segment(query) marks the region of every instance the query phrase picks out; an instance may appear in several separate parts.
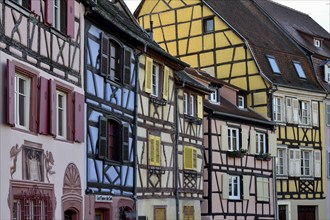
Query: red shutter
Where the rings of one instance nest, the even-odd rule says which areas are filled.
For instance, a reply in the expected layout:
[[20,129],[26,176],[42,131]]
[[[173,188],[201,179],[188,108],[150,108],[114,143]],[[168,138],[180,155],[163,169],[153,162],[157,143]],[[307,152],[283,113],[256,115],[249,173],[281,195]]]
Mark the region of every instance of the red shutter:
[[38,111],[38,78],[35,74],[35,76],[31,77],[31,81],[30,98],[30,131],[35,132],[33,133],[38,133]]
[[84,142],[84,120],[85,122],[84,115],[84,97],[82,94],[75,92],[74,95],[74,137],[74,141],[80,142]]
[[66,21],[66,25],[67,35],[71,37],[72,39],[74,36],[74,10],[75,0],[66,0],[67,6]]
[[15,103],[14,105],[15,99],[15,75],[15,66],[13,62],[7,59],[7,123],[13,126],[15,125]]
[[37,15],[39,15],[40,17],[41,13],[40,7],[41,1],[41,0],[30,0],[30,10]]
[[50,124],[49,129],[49,133],[53,135],[56,135],[56,85],[54,80],[49,80],[49,100],[50,110],[49,114],[50,116],[49,120]]
[[46,0],[46,22],[50,24],[53,24],[54,14],[54,0]]
[[40,77],[40,87],[39,94],[40,98],[39,107],[39,133],[44,134],[48,134],[48,116],[49,112],[48,105],[48,100],[49,96],[48,91],[48,81],[46,78],[42,77]]

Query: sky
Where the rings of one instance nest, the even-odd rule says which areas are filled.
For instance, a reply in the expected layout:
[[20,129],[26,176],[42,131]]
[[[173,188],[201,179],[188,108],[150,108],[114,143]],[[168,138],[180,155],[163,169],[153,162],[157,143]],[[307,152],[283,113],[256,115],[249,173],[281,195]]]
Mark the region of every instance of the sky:
[[[312,18],[326,30],[330,33],[330,0],[272,0],[274,1],[309,15]],[[138,5],[140,1],[141,0],[124,0],[127,5],[132,12],[133,13]]]

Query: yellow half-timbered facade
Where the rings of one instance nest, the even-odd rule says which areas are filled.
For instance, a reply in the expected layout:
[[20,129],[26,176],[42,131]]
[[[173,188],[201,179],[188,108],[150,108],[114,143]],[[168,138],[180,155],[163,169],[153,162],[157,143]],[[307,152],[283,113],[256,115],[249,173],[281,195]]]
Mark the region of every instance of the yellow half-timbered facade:
[[277,212],[280,219],[314,219],[325,219],[325,173],[322,165],[325,161],[323,124],[324,120],[324,113],[323,99],[325,95],[324,89],[319,85],[309,61],[305,55],[269,18],[256,4],[255,0],[249,1],[189,0],[169,1],[165,0],[155,1],[143,0],[134,14],[143,28],[151,30],[156,41],[168,52],[195,67],[206,71],[212,75],[249,92],[246,98],[247,106],[272,121],[276,123],[277,144],[276,175],[277,181],[276,190]]

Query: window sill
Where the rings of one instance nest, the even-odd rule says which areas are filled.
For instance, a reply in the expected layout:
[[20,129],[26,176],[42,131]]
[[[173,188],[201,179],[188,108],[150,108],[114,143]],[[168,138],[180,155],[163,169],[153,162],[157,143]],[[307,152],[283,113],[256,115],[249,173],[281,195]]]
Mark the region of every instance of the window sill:
[[152,166],[154,165],[148,167],[148,172],[151,174],[161,175],[165,174],[165,170],[158,166]]
[[157,105],[161,106],[165,106],[167,102],[165,99],[162,99],[158,97],[151,95],[150,96],[150,102],[151,102]]
[[314,180],[314,177],[310,176],[302,176],[298,179],[303,180]]
[[286,123],[281,121],[274,121],[276,125],[282,126],[286,126]]
[[287,175],[277,174],[276,175],[276,179],[288,179],[288,176]]
[[184,169],[184,174],[189,174],[196,175],[197,174],[197,170]]
[[184,117],[184,119],[190,123],[196,124],[197,125],[201,125],[202,123],[202,119],[201,119],[188,115],[185,114]]
[[29,134],[37,136],[37,133],[31,131],[27,129],[20,127],[14,127],[16,126],[12,127],[12,129],[18,131]]
[[241,149],[239,150],[227,151],[228,158],[229,157],[234,157],[232,158],[238,157],[242,158],[243,157],[246,155],[247,155],[247,150],[243,149]]
[[298,127],[301,128],[307,128],[311,129],[313,126],[312,125],[304,124],[298,124]]
[[256,160],[259,160],[270,161],[272,157],[271,156],[269,153],[262,153],[264,154],[259,154],[255,155]]

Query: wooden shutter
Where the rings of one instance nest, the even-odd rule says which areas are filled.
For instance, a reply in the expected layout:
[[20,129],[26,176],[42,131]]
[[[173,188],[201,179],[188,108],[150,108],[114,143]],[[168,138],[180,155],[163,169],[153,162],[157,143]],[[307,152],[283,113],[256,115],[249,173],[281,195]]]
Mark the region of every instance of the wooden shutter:
[[294,149],[290,149],[289,152],[289,176],[295,176],[296,172],[295,171],[296,166],[295,168],[295,151]]
[[107,145],[107,133],[108,135],[107,126],[107,120],[105,117],[101,116],[99,116],[99,129],[98,146],[99,150],[98,152],[98,156],[102,159],[107,157],[107,150],[108,152]]
[[243,128],[241,130],[241,135],[242,139],[241,137],[242,142],[241,147],[242,149],[246,149],[247,151],[248,147],[248,130]]
[[193,167],[193,149],[190,147],[185,146],[184,149],[184,169],[192,169]]
[[123,139],[122,144],[122,160],[125,161],[129,161],[129,126],[130,125],[126,124],[122,126],[122,141]]
[[197,149],[193,148],[192,150],[193,152],[192,165],[192,169],[197,170]]
[[168,92],[169,90],[168,88],[169,84],[168,86],[169,80],[169,69],[166,65],[164,68],[164,76],[163,89],[163,93],[162,95],[163,99],[168,100]]
[[161,144],[160,137],[155,137],[155,152],[154,150],[155,154],[155,164],[156,166],[160,166],[161,164],[161,158],[160,160],[161,155],[160,152],[161,148]]
[[124,49],[124,68],[123,79],[123,83],[127,85],[130,85],[131,69],[131,51],[128,49]]
[[31,12],[32,12],[37,15],[40,16],[41,14],[40,6],[41,2],[41,0],[30,0],[30,8]]
[[268,136],[268,151],[271,155],[272,156],[276,156],[277,150],[277,135],[274,133],[270,133]]
[[319,124],[319,115],[318,106],[318,102],[314,102],[313,100],[312,105],[312,125],[314,126],[318,126]]
[[84,132],[85,134],[84,125],[85,120],[84,115],[84,95],[77,92],[74,92],[74,134],[74,141],[80,142],[84,142]]
[[30,116],[29,127],[30,131],[35,132],[33,133],[38,133],[38,123],[39,118],[38,113],[38,86],[39,80],[38,82],[38,77],[34,76],[35,77],[30,77],[30,101]]
[[293,123],[298,124],[299,122],[299,103],[297,99],[292,99],[293,113]]
[[50,110],[49,115],[50,113],[49,123],[50,121],[49,129],[49,133],[53,135],[56,135],[56,86],[55,81],[50,79],[49,82],[49,100]]
[[15,66],[13,62],[7,59],[7,123],[14,127],[15,124]]
[[149,155],[149,165],[155,165],[155,137],[151,135],[149,137],[149,152],[150,150]]
[[147,57],[146,56],[145,69],[145,82],[144,89],[146,93],[151,93],[152,89],[152,80],[153,64],[153,60],[151,58]]
[[256,147],[256,131],[254,130],[250,130],[250,144],[249,153],[252,154],[256,154],[257,150],[256,149],[257,145]]
[[292,98],[286,98],[286,121],[289,123],[293,123],[294,119],[293,121],[293,109]]
[[251,176],[245,175],[243,177],[243,198],[244,200],[248,200],[250,195],[250,182]]
[[199,119],[203,119],[203,96],[198,95],[197,98],[197,116]]
[[48,121],[49,117],[48,115],[49,111],[48,106],[48,100],[49,96],[48,91],[48,81],[46,78],[42,77],[40,77],[39,98],[39,133],[44,134],[48,134]]
[[264,199],[263,197],[264,193],[263,186],[263,182],[261,177],[256,177],[256,181],[257,185],[256,189],[257,191],[257,201],[263,201]]
[[227,174],[223,174],[222,177],[222,195],[223,199],[229,199],[229,175]]
[[[66,25],[67,35],[72,38],[74,37],[75,22],[74,19],[74,12],[75,0],[66,0],[67,8],[66,6],[67,11],[66,16]],[[62,1],[64,0],[60,0]]]
[[46,7],[46,21],[47,23],[52,25],[53,24],[54,10],[54,0],[47,0],[45,1]]
[[101,34],[101,47],[100,54],[101,52],[100,67],[100,74],[103,76],[107,78],[109,73],[109,38],[106,34],[102,33]]
[[221,150],[226,151],[228,150],[228,126],[224,125],[222,125],[221,128]]
[[315,150],[314,153],[314,176],[317,177],[321,177],[321,151],[319,150]]

